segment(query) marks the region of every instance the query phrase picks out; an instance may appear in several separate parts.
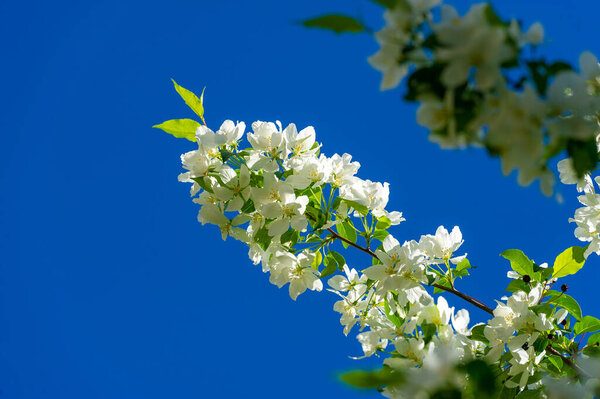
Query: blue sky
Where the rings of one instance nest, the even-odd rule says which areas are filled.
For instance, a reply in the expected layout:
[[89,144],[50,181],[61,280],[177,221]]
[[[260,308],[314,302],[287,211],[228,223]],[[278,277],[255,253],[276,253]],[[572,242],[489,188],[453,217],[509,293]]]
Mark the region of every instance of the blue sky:
[[[519,188],[514,175],[502,177],[498,161],[488,158],[481,150],[443,151],[427,140],[426,131],[415,123],[415,106],[401,103],[402,89],[383,93],[378,90],[380,76],[365,61],[378,47],[369,35],[339,36],[298,26],[297,20],[334,10],[360,15],[376,29],[382,24],[380,9],[365,0],[284,2],[261,0],[250,2],[120,1],[1,2],[0,7],[3,62],[0,103],[4,122],[0,170],[0,398],[235,398],[377,397],[353,391],[335,381],[336,371],[379,364],[380,360],[355,361],[347,358],[362,353],[354,337],[344,337],[330,293],[306,293],[294,302],[247,259],[245,247],[232,240],[223,242],[215,229],[196,222],[197,206],[190,201],[187,186],[178,182],[179,154],[194,148],[191,143],[174,138],[150,127],[167,119],[193,116],[171,87],[170,77],[195,92],[205,87],[206,122],[216,129],[225,118],[244,121],[271,120],[314,126],[326,154],[350,152],[362,165],[359,176],[391,183],[390,210],[402,210],[407,220],[392,231],[399,240],[410,239],[434,232],[438,225],[461,227],[471,263],[478,266],[471,279],[461,281],[457,287],[491,305],[506,285],[507,263],[497,255],[507,248],[520,248],[539,263],[552,260],[562,250],[577,243],[568,220],[578,205],[573,187],[563,187],[564,204],[542,196],[537,187]],[[504,0],[496,3],[501,15],[544,24],[548,41],[542,52],[574,63],[583,49],[599,54],[596,1]],[[584,314],[597,314],[595,294],[600,259],[593,254],[579,276],[569,279],[570,293],[580,300]],[[355,268],[362,269],[371,261],[360,253],[346,256]],[[474,321],[483,321],[486,315],[450,297],[451,305],[471,309]],[[471,2],[455,1],[463,11]]]

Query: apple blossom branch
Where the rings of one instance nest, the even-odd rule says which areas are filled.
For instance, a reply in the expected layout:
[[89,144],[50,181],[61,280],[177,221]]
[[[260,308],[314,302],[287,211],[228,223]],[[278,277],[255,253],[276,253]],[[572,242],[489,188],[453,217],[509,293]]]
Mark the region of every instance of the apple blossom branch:
[[[444,291],[448,292],[466,301],[489,314],[494,315],[494,311],[482,302],[453,288],[446,287],[435,282],[432,286]],[[579,378],[588,376],[584,371],[571,360],[571,358],[560,353],[549,344],[548,343],[546,350],[550,353],[561,358],[563,362],[576,371]],[[368,254],[374,258],[379,260],[376,254],[368,248],[359,245],[339,235],[332,228],[327,228],[327,231],[331,234],[334,239],[338,239],[359,250]]]

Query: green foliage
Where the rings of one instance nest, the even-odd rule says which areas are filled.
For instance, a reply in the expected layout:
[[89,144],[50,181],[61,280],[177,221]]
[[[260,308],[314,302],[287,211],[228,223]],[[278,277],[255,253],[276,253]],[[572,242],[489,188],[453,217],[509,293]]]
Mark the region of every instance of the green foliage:
[[426,93],[431,94],[435,94],[440,100],[444,98],[446,91],[445,85],[441,82],[440,77],[445,67],[445,64],[438,63],[430,66],[417,69],[410,75],[407,81],[407,87],[408,91],[403,98],[408,101],[418,101],[420,95]]
[[528,275],[532,277],[534,272],[533,267],[533,263],[521,250],[515,249],[510,249],[500,253],[503,257],[510,261],[511,267],[513,270],[521,275]]
[[468,269],[472,268],[472,267],[468,259],[464,258],[461,262],[460,261],[452,273],[453,277],[457,277],[462,279],[463,276],[465,276],[469,275]]
[[255,242],[264,250],[266,250],[270,244],[272,239],[272,238],[268,233],[268,229],[265,227],[263,227],[257,231],[254,237]]
[[509,292],[512,292],[523,291],[528,293],[531,289],[529,285],[522,280],[520,279],[515,279],[510,282],[505,290]]
[[401,3],[401,0],[370,0],[373,2],[381,5],[389,9],[393,9],[394,8],[400,3]]
[[299,232],[296,230],[292,229],[288,229],[285,233],[282,234],[280,239],[282,244],[286,244],[289,243],[289,246],[293,248],[299,240]]
[[317,269],[317,271],[319,267],[323,261],[323,256],[320,250],[317,250],[315,253],[315,257],[311,266],[315,269]]
[[569,139],[566,146],[568,155],[573,159],[573,166],[579,178],[583,177],[587,173],[591,172],[596,166],[599,160],[599,156],[595,136],[589,139],[584,141],[573,139]]
[[359,21],[352,17],[339,14],[330,14],[303,21],[302,24],[307,27],[315,27],[330,30],[338,34],[346,32],[353,33],[363,32],[365,29],[364,25]]
[[574,334],[578,335],[589,332],[595,332],[600,330],[600,320],[592,316],[585,316],[582,320],[576,323],[573,328]]
[[200,98],[199,98],[192,92],[180,86],[172,79],[175,88],[178,93],[185,102],[200,118],[200,119],[204,121],[204,116],[203,118],[204,113],[203,100],[204,88]]
[[[340,236],[353,243],[356,243],[357,237],[356,231],[353,226],[351,221],[347,220],[343,222],[336,225],[337,232]],[[348,244],[346,242],[342,241],[344,248],[348,248]]]
[[468,380],[472,390],[477,393],[481,393],[489,395],[493,395],[497,390],[497,383],[494,371],[491,366],[482,360],[473,360],[463,366],[468,376]]
[[380,241],[383,242],[383,241],[390,233],[386,230],[377,230],[373,233],[372,238]]
[[575,299],[568,295],[554,290],[551,290],[546,293],[549,297],[548,303],[551,303],[552,305],[560,307],[568,311],[570,315],[576,318],[578,321],[582,319],[582,314],[580,306]]
[[384,366],[381,370],[373,371],[352,371],[340,375],[340,379],[347,384],[359,388],[376,388],[387,385],[401,383],[405,379],[403,374],[386,366]]
[[563,277],[572,274],[574,274],[582,268],[585,262],[584,253],[584,248],[576,246],[567,249],[557,256],[555,260],[553,268],[554,270],[552,277],[557,278]]
[[377,221],[375,225],[375,230],[384,230],[388,229],[391,225],[391,223],[390,219],[385,216],[381,216],[383,217],[377,219]]
[[487,345],[489,344],[489,340],[485,337],[484,330],[486,326],[485,324],[481,324],[474,326],[471,330],[471,334],[469,337],[471,340],[478,341],[485,343]]
[[175,119],[166,121],[158,125],[154,125],[153,128],[157,128],[162,130],[178,138],[185,138],[191,141],[196,141],[195,135],[196,129],[200,124],[196,121],[189,119]]
[[347,204],[350,208],[354,209],[357,212],[364,217],[368,216],[369,210],[366,206],[355,201],[344,199],[342,199],[343,202]]
[[526,63],[531,78],[539,94],[544,95],[546,94],[550,79],[560,72],[565,71],[572,70],[572,67],[568,64],[564,62],[555,62],[549,65],[544,59],[538,59]]
[[507,24],[503,22],[499,16],[490,4],[488,3],[485,7],[484,14],[487,21],[490,25],[495,26],[502,26],[507,25]]
[[345,261],[344,257],[340,254],[334,251],[329,251],[324,259],[323,264],[324,262],[325,268],[321,272],[320,278],[324,278],[329,276],[333,274],[338,270],[342,270],[344,265],[345,265]]

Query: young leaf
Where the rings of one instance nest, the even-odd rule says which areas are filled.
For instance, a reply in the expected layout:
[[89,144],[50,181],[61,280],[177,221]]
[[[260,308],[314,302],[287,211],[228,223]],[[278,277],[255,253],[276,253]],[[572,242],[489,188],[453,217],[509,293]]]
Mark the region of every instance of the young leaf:
[[200,98],[199,98],[192,92],[180,86],[172,79],[174,85],[176,90],[188,106],[203,120],[204,109],[203,106],[203,100],[204,88]]
[[194,120],[188,119],[176,119],[172,120],[166,121],[158,125],[154,125],[153,128],[157,128],[162,130],[178,138],[185,138],[191,141],[196,141],[195,135],[196,129],[200,124]]
[[575,324],[573,329],[575,335],[579,335],[588,332],[595,332],[600,330],[600,320],[594,317],[590,316],[584,316],[583,319]]
[[348,16],[336,14],[326,15],[303,21],[302,24],[307,27],[313,27],[331,30],[339,34],[344,32],[357,33],[365,30],[364,24],[353,18]]
[[[345,221],[342,223],[338,223],[336,226],[339,235],[344,238],[353,243],[355,243],[357,239],[357,235],[355,230],[349,221]],[[348,244],[346,242],[342,241],[344,248],[348,248]]]
[[380,217],[382,218],[377,219],[377,221],[375,227],[376,230],[385,230],[391,226],[391,222],[390,219],[385,216]]
[[335,251],[331,250],[330,250],[328,254],[328,256],[332,256],[335,260],[337,263],[338,270],[342,270],[344,265],[346,264],[345,258],[339,253]]
[[355,201],[343,199],[343,200],[348,206],[352,208],[364,217],[368,215],[369,210],[366,206],[359,203]]
[[383,241],[390,233],[386,230],[376,230],[374,233],[372,238],[380,241],[383,242]]
[[475,341],[479,341],[485,343],[486,345],[489,344],[489,340],[485,337],[484,330],[486,326],[485,324],[481,324],[474,326],[471,330],[471,334],[468,338]]
[[529,293],[530,290],[530,286],[522,280],[520,279],[515,279],[510,282],[505,290],[506,291],[510,292],[514,292],[523,291]]
[[600,344],[600,333],[596,333],[589,336],[589,337],[587,341],[587,345],[596,345]]
[[315,252],[315,257],[311,266],[315,269],[318,270],[318,268],[322,262],[323,261],[323,257],[320,250],[319,250]]
[[569,312],[569,314],[576,318],[579,322],[582,318],[582,315],[580,306],[576,300],[567,294],[561,293],[557,291],[552,290],[547,293],[550,298],[549,303],[556,306],[563,308]]
[[574,168],[579,178],[583,177],[587,173],[591,172],[595,168],[599,158],[595,137],[585,141],[569,139],[567,143],[567,153],[572,159]]
[[554,270],[552,277],[557,278],[566,276],[572,274],[574,274],[583,267],[585,260],[584,255],[584,249],[581,247],[571,247],[564,251],[556,257],[553,268]]
[[546,358],[549,362],[550,363],[553,365],[557,372],[561,372],[563,366],[563,362],[561,358],[559,356],[551,355]]
[[323,262],[325,266],[325,267],[321,272],[320,278],[322,279],[331,275],[336,272],[338,268],[337,261],[334,256],[329,253],[328,253]]
[[502,256],[510,261],[512,269],[521,275],[533,275],[533,263],[521,250],[513,249],[509,249],[501,253],[501,257]]

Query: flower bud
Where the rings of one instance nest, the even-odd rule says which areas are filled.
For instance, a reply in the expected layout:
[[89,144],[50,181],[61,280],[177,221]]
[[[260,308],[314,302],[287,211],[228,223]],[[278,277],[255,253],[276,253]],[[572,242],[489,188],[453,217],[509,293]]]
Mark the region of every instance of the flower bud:
[[525,283],[529,283],[531,281],[531,277],[528,275],[524,275],[522,278],[522,279]]

